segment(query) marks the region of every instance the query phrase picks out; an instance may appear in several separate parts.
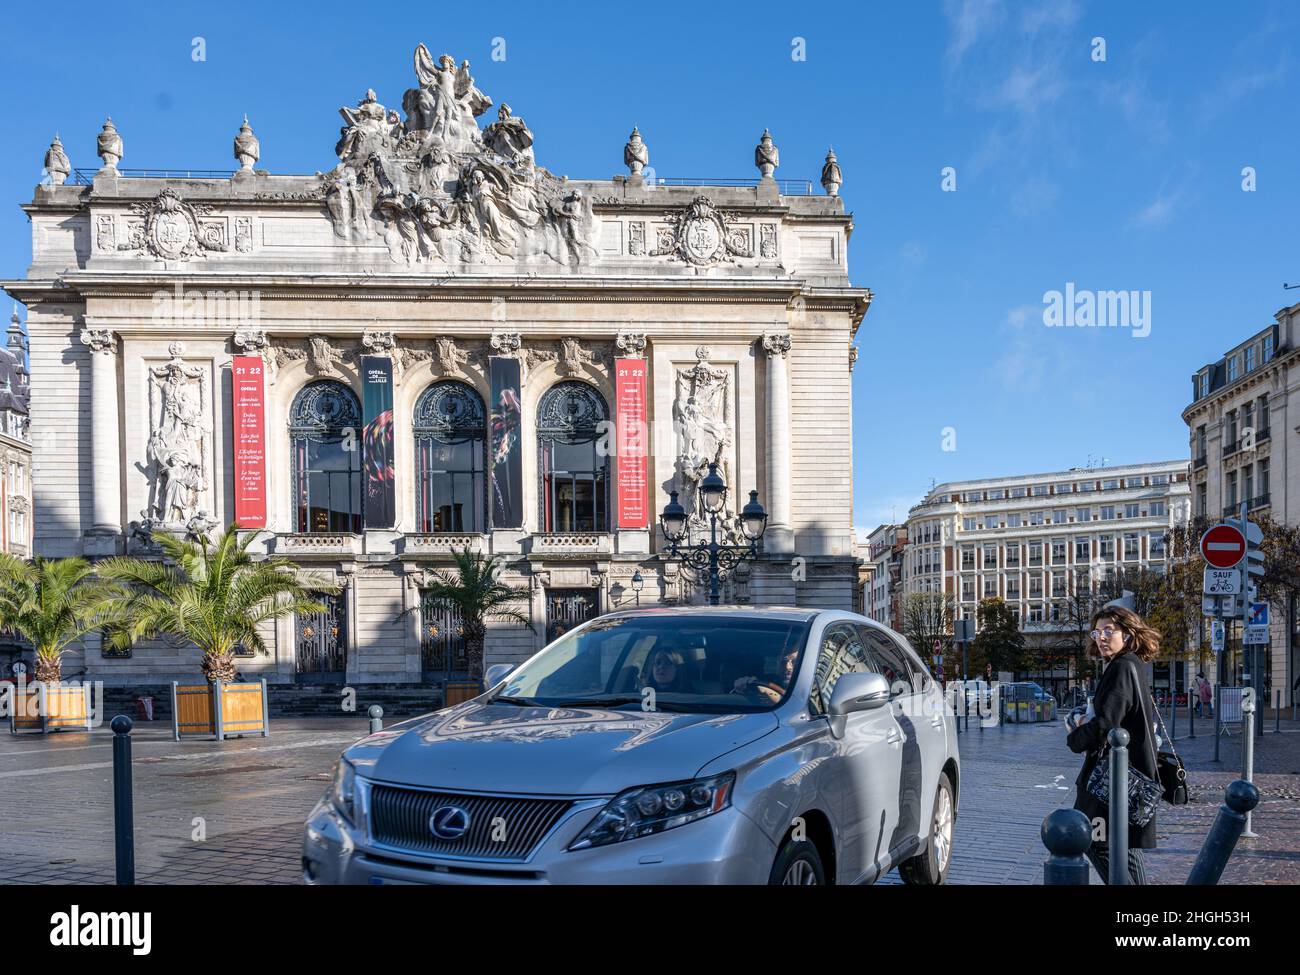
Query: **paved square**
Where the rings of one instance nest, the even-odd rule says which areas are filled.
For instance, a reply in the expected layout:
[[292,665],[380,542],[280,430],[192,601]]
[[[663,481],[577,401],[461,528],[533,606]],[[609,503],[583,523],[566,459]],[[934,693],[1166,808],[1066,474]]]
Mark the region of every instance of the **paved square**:
[[[352,718],[272,721],[272,737],[216,742],[173,742],[168,724],[140,722],[133,733],[137,882],[153,884],[298,884],[301,822],[325,789],[336,754],[367,730],[364,717]],[[0,738],[0,879],[4,883],[113,883],[111,734],[105,726],[92,733]],[[951,884],[1041,884],[1044,855],[1039,832],[1043,818],[1056,808],[1073,804],[1073,781],[1081,760],[1066,748],[1060,722],[970,730],[960,736],[963,776],[950,879]],[[1263,796],[1252,822],[1258,838],[1242,840],[1225,874],[1224,883],[1300,883],[1300,727],[1284,721],[1281,735],[1271,732],[1256,742],[1256,782]],[[1178,810],[1162,804],[1157,819],[1160,848],[1147,854],[1148,872],[1153,883],[1182,884],[1220,804],[1225,784],[1240,775],[1240,736],[1222,739],[1220,764],[1214,764],[1212,724],[1198,722],[1198,737],[1176,742],[1190,771],[1195,800]],[[899,883],[896,870],[881,883]]]

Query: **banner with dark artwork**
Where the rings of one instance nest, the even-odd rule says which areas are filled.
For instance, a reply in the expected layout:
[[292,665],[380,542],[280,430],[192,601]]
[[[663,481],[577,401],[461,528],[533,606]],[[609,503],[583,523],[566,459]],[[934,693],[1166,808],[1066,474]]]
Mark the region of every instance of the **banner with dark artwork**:
[[362,356],[361,363],[363,390],[363,415],[364,429],[362,443],[364,510],[366,528],[392,528],[395,523],[395,489],[392,362],[387,356]]
[[492,528],[521,528],[523,524],[522,460],[520,397],[521,374],[519,361],[511,357],[489,357],[491,400],[491,459]]

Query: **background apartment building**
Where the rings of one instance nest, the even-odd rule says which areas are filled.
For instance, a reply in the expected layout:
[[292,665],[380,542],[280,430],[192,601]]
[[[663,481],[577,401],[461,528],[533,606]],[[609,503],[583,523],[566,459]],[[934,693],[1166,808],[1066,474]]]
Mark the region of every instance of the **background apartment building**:
[[[1276,313],[1276,321],[1231,349],[1223,357],[1198,369],[1193,376],[1193,399],[1182,415],[1189,428],[1193,513],[1212,521],[1237,514],[1243,500],[1250,516],[1266,514],[1279,523],[1300,524],[1300,302]],[[1270,686],[1283,692],[1283,703],[1289,703],[1296,676],[1300,674],[1300,605],[1292,598],[1287,605],[1273,605],[1271,643],[1265,664]],[[1235,683],[1243,670],[1239,648],[1230,644],[1224,663],[1222,678]]]
[[[1077,593],[1095,591],[1126,569],[1145,568],[1163,572],[1166,558],[1164,536],[1171,526],[1187,518],[1189,509],[1186,461],[1168,461],[938,484],[908,515],[908,543],[903,562],[904,592],[951,592],[957,618],[975,618],[980,600],[997,597],[1005,601],[1016,618],[1031,650],[1059,649],[1072,627],[1069,601]],[[1049,668],[1032,674],[1050,685],[1064,685],[1069,675]]]
[[908,539],[907,525],[880,525],[867,537],[866,579],[862,612],[870,618],[899,631],[902,627],[903,566]]

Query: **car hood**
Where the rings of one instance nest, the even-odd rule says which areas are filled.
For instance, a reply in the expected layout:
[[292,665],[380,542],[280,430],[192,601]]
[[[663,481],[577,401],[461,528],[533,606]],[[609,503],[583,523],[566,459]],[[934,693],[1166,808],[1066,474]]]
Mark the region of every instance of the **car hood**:
[[413,720],[359,741],[344,753],[362,775],[382,781],[451,790],[566,795],[610,795],[630,787],[692,778],[701,767],[727,752],[772,732],[779,723],[772,712],[736,714],[691,714],[595,708],[552,708],[470,702]]

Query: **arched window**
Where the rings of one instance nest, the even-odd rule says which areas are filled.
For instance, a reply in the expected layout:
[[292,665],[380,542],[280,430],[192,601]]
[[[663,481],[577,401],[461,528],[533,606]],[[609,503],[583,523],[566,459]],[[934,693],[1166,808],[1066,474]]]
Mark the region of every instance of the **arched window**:
[[455,532],[486,533],[486,414],[482,398],[464,382],[445,380],[433,384],[421,394],[415,406],[414,425],[417,477],[417,531],[424,533]]
[[600,443],[601,425],[609,417],[605,400],[595,388],[585,382],[565,381],[551,388],[541,399],[537,421],[539,445],[540,515],[543,532],[604,532],[609,530],[608,507],[608,460],[606,444]]
[[354,393],[343,384],[333,381],[316,381],[299,391],[292,404],[289,421],[295,530],[302,533],[362,532],[361,453],[360,445],[361,415],[359,403]]

